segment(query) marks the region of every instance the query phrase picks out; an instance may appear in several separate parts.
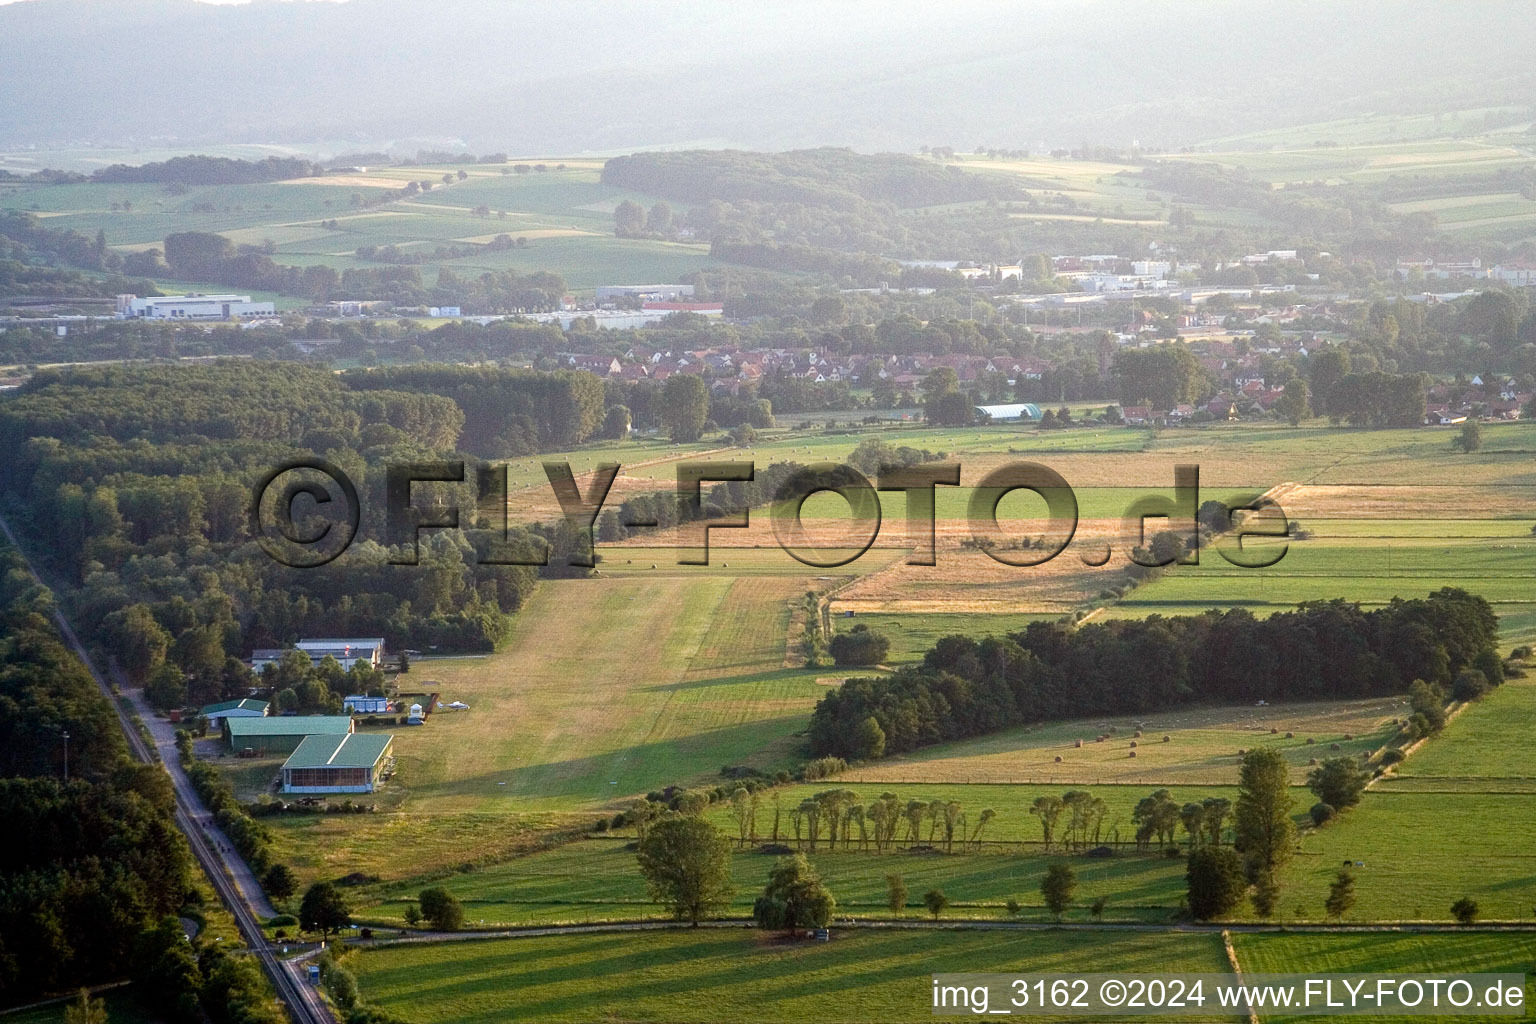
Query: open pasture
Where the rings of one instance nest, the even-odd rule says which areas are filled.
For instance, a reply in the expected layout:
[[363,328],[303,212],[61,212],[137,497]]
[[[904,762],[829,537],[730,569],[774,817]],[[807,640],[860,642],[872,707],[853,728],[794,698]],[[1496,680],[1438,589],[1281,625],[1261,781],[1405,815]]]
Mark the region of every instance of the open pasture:
[[[1219,937],[1211,934],[1109,934],[902,930],[840,930],[829,943],[788,942],[745,930],[686,930],[576,935],[389,947],[363,952],[351,962],[365,999],[420,1024],[497,1024],[508,1021],[598,1022],[655,1020],[686,1024],[725,1019],[742,1022],[835,1024],[866,1020],[927,1022],[932,1019],[931,973],[954,971],[1077,971],[1090,960],[1098,970],[1221,972],[1227,965]],[[1239,1020],[1212,1014],[1206,1020]]]
[[1238,750],[1270,746],[1282,752],[1292,767],[1292,784],[1303,785],[1311,760],[1373,752],[1397,731],[1388,723],[1404,714],[1405,704],[1398,697],[1363,700],[1208,708],[1192,707],[1145,715],[1090,719],[1009,730],[988,736],[929,747],[849,770],[839,780],[887,783],[904,787],[938,782],[1148,786],[1235,785],[1238,780]]
[[[1467,895],[1479,903],[1484,920],[1530,920],[1536,906],[1536,873],[1531,852],[1536,848],[1536,825],[1531,816],[1532,797],[1528,794],[1394,792],[1374,789],[1366,793],[1361,804],[1322,829],[1311,831],[1303,838],[1299,852],[1284,873],[1282,903],[1289,917],[1297,904],[1311,917],[1320,917],[1328,887],[1345,859],[1364,863],[1354,868],[1358,901],[1349,920],[1446,920],[1453,901]],[[1298,803],[1310,803],[1310,794],[1298,793]]]

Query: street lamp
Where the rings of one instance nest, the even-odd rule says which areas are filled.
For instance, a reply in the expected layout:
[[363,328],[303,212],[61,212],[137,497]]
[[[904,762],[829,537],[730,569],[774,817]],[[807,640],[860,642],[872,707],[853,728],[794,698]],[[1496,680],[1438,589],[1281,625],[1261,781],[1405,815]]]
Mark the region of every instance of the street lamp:
[[69,778],[69,762],[68,743],[70,736],[68,731],[64,730],[62,734],[64,754],[63,779],[66,784]]

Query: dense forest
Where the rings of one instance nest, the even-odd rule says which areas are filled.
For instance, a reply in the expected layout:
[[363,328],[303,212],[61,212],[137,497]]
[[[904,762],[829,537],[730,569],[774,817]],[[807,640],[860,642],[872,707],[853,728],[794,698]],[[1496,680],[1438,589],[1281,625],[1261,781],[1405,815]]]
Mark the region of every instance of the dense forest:
[[[50,622],[53,596],[32,581],[15,550],[0,544],[0,752],[0,814],[22,840],[0,848],[0,988],[14,1001],[124,977],[135,981],[139,998],[156,1014],[177,1024],[211,1020],[224,1024],[274,1024],[281,1019],[253,962],[232,958],[210,942],[187,942],[177,917],[202,921],[202,895],[193,887],[194,869],[189,849],[173,822],[174,802],[169,780],[158,766],[131,762],[114,712],[81,663],[64,645]],[[69,734],[67,780],[62,735]]]
[[[534,566],[479,564],[485,536],[437,533],[423,540],[420,565],[395,565],[385,544],[386,464],[440,459],[456,453],[467,418],[454,399],[417,380],[415,394],[390,388],[383,376],[349,383],[325,370],[292,363],[226,362],[197,366],[146,365],[41,373],[0,405],[0,436],[5,447],[5,501],[15,520],[45,549],[54,568],[72,584],[72,611],[85,634],[96,639],[142,684],[169,661],[191,678],[197,697],[214,698],[250,684],[239,672],[227,670],[227,658],[308,635],[381,635],[393,646],[434,644],[450,650],[488,650],[501,640],[539,576]],[[253,481],[287,459],[319,455],[333,460],[356,482],[362,505],[360,538],[342,558],[324,568],[303,570],[281,566],[253,544],[247,510]],[[487,404],[513,400],[517,381],[548,384],[549,401],[527,400],[517,416],[535,438],[592,428],[580,416],[602,408],[602,386],[588,374],[508,374]],[[569,542],[558,530],[545,537],[513,530],[508,540],[532,552]],[[473,509],[474,497],[467,484],[460,505]],[[572,414],[561,398],[574,394],[580,398]]]
[[1019,633],[980,640],[955,635],[938,641],[920,665],[901,669],[887,677],[851,679],[821,699],[813,712],[809,734],[812,753],[850,758],[868,757],[866,719],[876,720],[886,755],[1035,722],[1093,715],[1148,714],[1194,703],[1227,704],[1368,697],[1405,692],[1416,678],[1446,688],[1464,668],[1476,668],[1494,685],[1503,679],[1496,648],[1498,619],[1484,598],[1446,587],[1423,599],[1401,600],[1371,611],[1341,600],[1309,603],[1262,619],[1245,610],[1210,611],[1196,616],[1091,623],[1077,628],[1035,622]]

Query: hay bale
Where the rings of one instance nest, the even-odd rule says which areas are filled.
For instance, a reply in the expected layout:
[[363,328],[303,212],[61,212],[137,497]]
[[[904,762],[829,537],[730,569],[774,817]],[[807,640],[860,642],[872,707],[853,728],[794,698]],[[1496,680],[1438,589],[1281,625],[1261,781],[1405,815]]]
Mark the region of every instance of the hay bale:
[[1083,747],[1083,740],[1079,739],[1074,742],[1074,748],[1079,749]]
[[1134,732],[1134,737],[1139,738],[1143,735],[1142,731],[1139,729]]
[[1293,739],[1295,734],[1288,730],[1285,734],[1285,739]]
[[1129,748],[1133,749],[1137,748],[1138,744],[1134,740],[1129,743]]
[[1171,741],[1171,736],[1165,733],[1162,738],[1162,742],[1167,743]]
[[1353,733],[1344,733],[1343,739],[1347,741],[1351,741],[1355,738]]
[[1330,751],[1336,752],[1342,749],[1341,748],[1340,744],[1336,742],[1330,744]]
[[1237,753],[1238,756],[1241,757],[1245,756],[1247,751],[1244,749],[1240,748]]
[[1064,760],[1060,755],[1056,755],[1054,759],[1055,763],[1060,763]]
[[1316,739],[1312,737],[1308,737],[1304,742],[1308,745],[1312,745],[1316,743]]
[[1129,750],[1128,753],[1128,757],[1134,758],[1138,755],[1135,750]]
[[1310,766],[1314,766],[1318,764],[1318,759],[1314,757],[1309,759],[1308,764]]
[[1278,734],[1279,730],[1275,727],[1270,728],[1270,734]]

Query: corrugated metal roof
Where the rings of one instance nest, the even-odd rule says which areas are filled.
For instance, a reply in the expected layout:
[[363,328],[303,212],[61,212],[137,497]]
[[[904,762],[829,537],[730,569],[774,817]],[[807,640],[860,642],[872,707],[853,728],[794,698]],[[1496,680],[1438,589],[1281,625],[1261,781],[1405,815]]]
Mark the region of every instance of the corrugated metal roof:
[[343,735],[349,733],[352,727],[352,719],[348,716],[295,716],[289,717],[235,718],[226,720],[231,737],[244,736]]
[[393,735],[373,733],[361,734],[356,733],[343,736],[318,735],[306,737],[282,766],[286,769],[335,767],[370,768],[379,762],[393,739]]
[[246,699],[223,701],[204,706],[201,710],[203,716],[236,709],[266,712],[268,706],[267,702],[248,698]]

